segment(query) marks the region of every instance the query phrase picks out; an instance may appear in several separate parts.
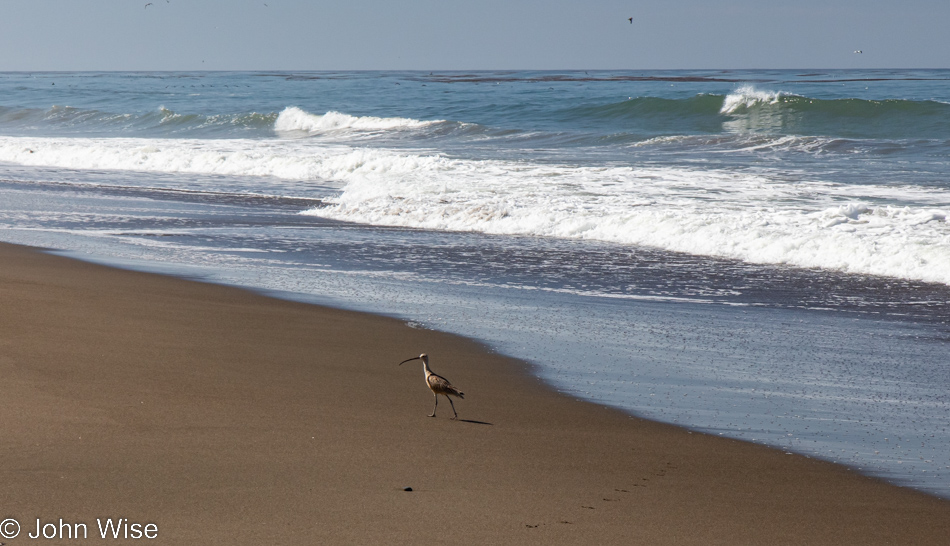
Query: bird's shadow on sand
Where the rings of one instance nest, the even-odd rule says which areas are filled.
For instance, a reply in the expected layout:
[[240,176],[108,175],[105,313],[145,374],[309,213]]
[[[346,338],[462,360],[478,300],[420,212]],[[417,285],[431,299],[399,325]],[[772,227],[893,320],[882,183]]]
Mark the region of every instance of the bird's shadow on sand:
[[493,423],[486,422],[474,420],[459,419],[458,421],[460,422],[476,424],[483,425],[488,425],[493,426]]

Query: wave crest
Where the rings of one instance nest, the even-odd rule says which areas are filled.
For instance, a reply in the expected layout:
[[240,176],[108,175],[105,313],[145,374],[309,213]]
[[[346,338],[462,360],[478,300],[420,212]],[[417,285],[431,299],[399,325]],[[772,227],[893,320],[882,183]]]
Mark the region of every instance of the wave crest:
[[205,114],[183,113],[161,106],[154,110],[138,113],[118,113],[94,109],[85,109],[68,106],[54,105],[48,109],[32,108],[13,108],[0,106],[0,128],[40,135],[55,135],[71,134],[113,136],[143,135],[148,136],[200,136],[227,137],[239,135],[271,136],[273,124],[278,114],[252,112],[221,114]]
[[727,95],[723,100],[723,104],[719,111],[720,114],[727,115],[738,113],[760,105],[771,105],[778,104],[785,96],[790,96],[780,91],[776,92],[768,91],[760,91],[751,86],[742,86],[733,93]]
[[312,114],[292,105],[281,111],[274,123],[274,130],[278,132],[304,132],[310,134],[316,134],[342,130],[375,131],[422,128],[445,122],[443,120],[425,121],[398,117],[384,118],[368,116],[358,117],[334,111],[330,111],[322,115]]

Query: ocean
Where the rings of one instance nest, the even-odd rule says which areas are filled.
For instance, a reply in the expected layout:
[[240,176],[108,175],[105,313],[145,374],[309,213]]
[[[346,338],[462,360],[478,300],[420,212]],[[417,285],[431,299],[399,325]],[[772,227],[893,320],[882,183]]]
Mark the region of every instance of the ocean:
[[[0,73],[0,240],[49,248],[79,259],[242,286],[280,297],[400,317],[414,327],[442,330],[481,340],[489,349],[528,361],[539,378],[559,390],[641,416],[840,463],[889,481],[950,499],[950,70],[688,71],[580,71],[556,72],[318,72]],[[452,355],[432,355],[434,367]]]

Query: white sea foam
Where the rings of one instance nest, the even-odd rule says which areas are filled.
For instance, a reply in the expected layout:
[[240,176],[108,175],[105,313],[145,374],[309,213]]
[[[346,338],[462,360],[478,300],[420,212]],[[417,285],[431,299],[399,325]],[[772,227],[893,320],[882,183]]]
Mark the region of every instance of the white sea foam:
[[0,137],[0,161],[25,165],[82,169],[124,170],[165,173],[187,173],[250,176],[270,176],[291,180],[331,180],[344,179],[356,173],[396,174],[424,171],[427,163],[439,163],[442,158],[342,146],[312,146],[305,142],[290,140],[211,139],[37,138]]
[[[407,177],[353,171],[342,194],[328,207],[313,209],[308,214],[363,223],[500,234],[561,237],[645,245],[694,254],[727,257],[758,263],[776,263],[924,280],[950,284],[950,192],[878,186],[857,187],[830,183],[779,182],[762,175],[680,168],[601,168],[444,160],[429,162]],[[899,204],[910,195],[919,199],[915,204]]]
[[423,121],[407,118],[394,117],[384,118],[368,116],[358,117],[334,111],[319,115],[309,113],[297,107],[286,107],[279,115],[274,125],[275,132],[289,132],[300,131],[313,134],[345,130],[373,131],[421,128],[442,122],[441,120],[431,121]]
[[[741,151],[747,152],[764,151],[793,151],[805,153],[821,153],[831,146],[841,143],[842,139],[827,137],[765,134],[741,131],[733,131],[734,134],[724,135],[680,135],[656,137],[633,143],[629,147],[636,148],[670,146],[687,146],[702,147],[711,153]],[[724,123],[727,129],[736,126],[735,120],[731,120]]]
[[[0,137],[0,161],[77,169],[107,169],[275,177],[285,179],[281,190],[305,197],[313,181],[334,181],[344,189],[327,207],[314,209],[306,214],[354,222],[444,230],[585,239],[650,246],[694,254],[726,257],[759,263],[776,263],[950,283],[950,191],[916,186],[850,185],[830,182],[792,181],[760,173],[681,167],[584,166],[495,160],[460,160],[437,155],[353,147],[316,145],[306,140],[77,139]],[[265,183],[257,183],[248,192],[269,191]]]
[[770,105],[779,103],[782,97],[788,95],[782,92],[764,91],[758,90],[751,86],[742,86],[726,96],[720,111],[721,114],[733,114],[744,109],[752,108],[757,105]]

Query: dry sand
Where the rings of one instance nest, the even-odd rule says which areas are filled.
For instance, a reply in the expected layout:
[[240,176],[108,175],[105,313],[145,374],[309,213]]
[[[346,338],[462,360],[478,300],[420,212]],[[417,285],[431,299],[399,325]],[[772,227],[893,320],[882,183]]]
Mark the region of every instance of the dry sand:
[[[19,519],[24,531],[7,545],[25,544],[37,521],[87,523],[90,541],[100,542],[95,519],[111,517],[158,525],[158,538],[149,542],[185,545],[342,544],[933,544],[950,544],[950,502],[867,478],[832,464],[639,419],[553,392],[533,377],[525,364],[489,353],[477,343],[449,335],[410,328],[398,320],[271,299],[244,290],[103,267],[9,245],[0,245],[0,515]],[[444,399],[437,418],[427,418],[433,404],[418,360],[399,367],[398,361],[427,351],[433,368],[467,393],[456,405],[462,421],[453,421]]]

